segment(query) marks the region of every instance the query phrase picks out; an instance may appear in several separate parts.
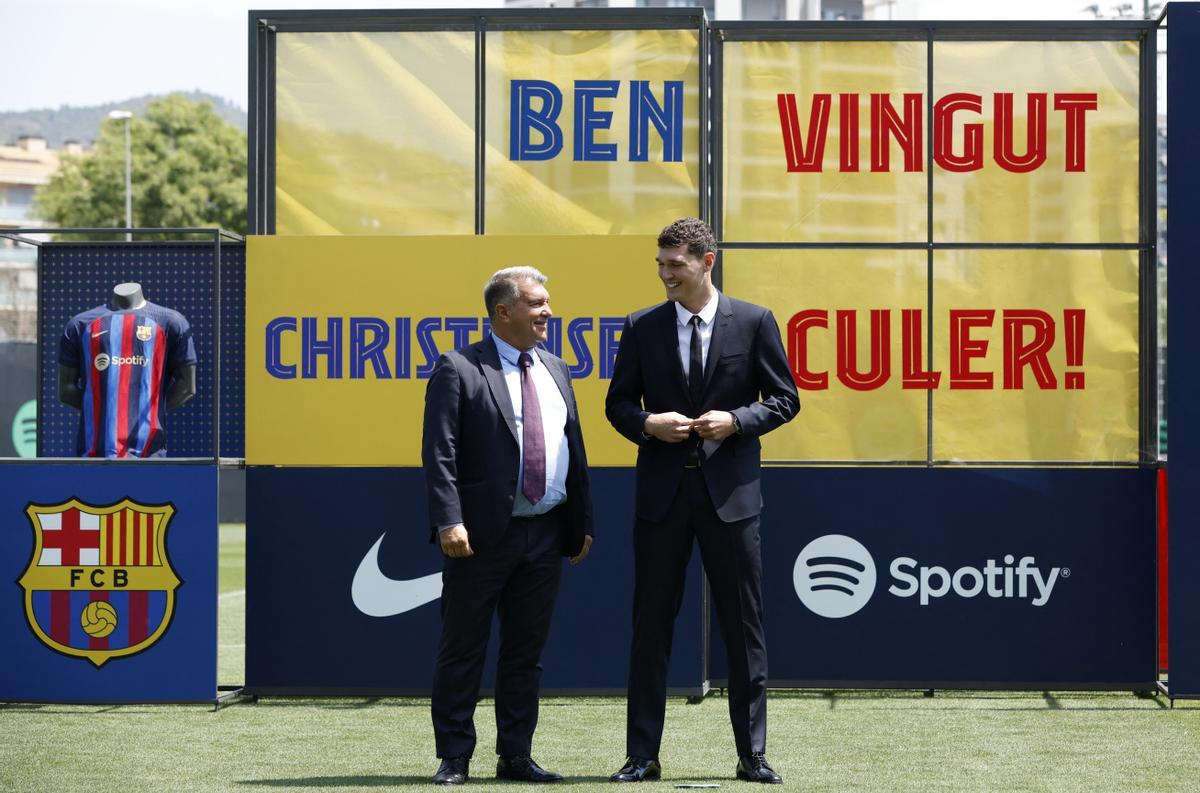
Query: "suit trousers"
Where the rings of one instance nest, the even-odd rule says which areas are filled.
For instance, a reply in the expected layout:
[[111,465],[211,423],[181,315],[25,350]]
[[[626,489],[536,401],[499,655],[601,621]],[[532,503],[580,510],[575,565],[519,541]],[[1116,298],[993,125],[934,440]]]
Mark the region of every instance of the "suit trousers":
[[441,602],[442,628],[432,692],[431,710],[438,758],[472,756],[476,742],[474,716],[493,617],[498,612],[500,644],[495,687],[495,710],[497,725],[497,753],[502,756],[529,755],[538,717],[538,700],[541,670],[540,657],[548,635],[562,570],[566,509],[560,505],[543,516],[511,519],[499,544],[464,558],[444,558],[443,587]]
[[665,716],[666,685],[675,621],[681,605],[694,540],[698,540],[718,623],[728,652],[730,717],[738,756],[765,751],[767,658],[763,625],[759,516],[728,523],[718,519],[700,468],[688,468],[666,516],[659,523],[637,519],[634,526],[635,586],[627,713],[627,755],[658,758]]

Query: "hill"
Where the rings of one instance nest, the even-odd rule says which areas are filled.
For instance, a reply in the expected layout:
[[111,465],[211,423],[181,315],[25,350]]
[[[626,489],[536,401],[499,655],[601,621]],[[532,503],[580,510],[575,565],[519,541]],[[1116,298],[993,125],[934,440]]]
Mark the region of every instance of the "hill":
[[[160,98],[161,94],[143,96],[117,102],[83,107],[63,106],[59,108],[0,112],[0,143],[15,143],[19,136],[29,135],[44,137],[51,148],[61,148],[65,140],[73,140],[86,144],[95,140],[100,122],[113,110],[120,109],[140,114],[151,101]],[[233,103],[221,97],[198,91],[184,92],[177,92],[191,100],[210,102],[220,117],[244,130],[247,123],[246,112]]]

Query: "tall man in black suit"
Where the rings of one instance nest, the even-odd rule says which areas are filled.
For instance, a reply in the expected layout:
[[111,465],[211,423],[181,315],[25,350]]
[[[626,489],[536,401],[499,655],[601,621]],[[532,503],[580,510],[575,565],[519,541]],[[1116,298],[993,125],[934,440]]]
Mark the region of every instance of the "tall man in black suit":
[[565,554],[576,565],[589,553],[593,531],[587,464],[576,403],[565,362],[536,345],[545,340],[551,312],[545,276],[529,266],[499,270],[485,286],[484,300],[492,325],[492,337],[441,356],[427,385],[422,452],[432,530],[444,553],[441,636],[431,702],[437,754],[442,761],[433,781],[439,784],[465,783],[476,739],[473,720],[493,613],[500,612],[500,646],[495,692],[499,778],[530,782],[557,782],[563,777],[543,769],[529,757],[538,715],[540,656],[548,634]]
[[759,519],[760,509],[760,436],[789,421],[800,408],[797,393],[775,320],[767,309],[722,295],[710,281],[717,243],[707,223],[688,217],[668,225],[658,237],[658,275],[666,287],[667,302],[630,314],[624,326],[606,404],[607,418],[620,433],[638,445],[635,521],[635,584],[627,714],[627,763],[611,779],[627,783],[660,777],[658,756],[665,714],[666,680],[675,620],[681,604],[693,538],[697,538],[729,659],[729,708],[738,756],[737,778],[760,782],[782,781],[765,760],[767,659],[763,629]]

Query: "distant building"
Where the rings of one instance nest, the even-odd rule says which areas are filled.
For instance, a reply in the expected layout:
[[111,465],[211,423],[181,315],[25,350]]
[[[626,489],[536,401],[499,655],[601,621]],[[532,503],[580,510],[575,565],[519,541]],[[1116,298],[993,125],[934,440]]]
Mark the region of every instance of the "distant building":
[[871,11],[878,7],[883,7],[882,16],[876,11],[876,18],[887,18],[887,8],[896,0],[505,0],[504,6],[511,8],[542,8],[546,7],[567,8],[653,8],[700,7],[704,9],[709,19],[725,21],[748,20],[864,20],[864,8]]
[[[61,150],[50,149],[42,137],[23,136],[13,145],[0,145],[0,232],[11,229],[48,226],[48,222],[36,216],[33,201],[37,187],[47,183],[59,167],[62,153],[81,154],[85,152],[78,142],[67,141]],[[0,244],[0,342],[11,340],[32,341],[36,339],[36,252],[31,246],[18,244],[10,239],[1,239]]]

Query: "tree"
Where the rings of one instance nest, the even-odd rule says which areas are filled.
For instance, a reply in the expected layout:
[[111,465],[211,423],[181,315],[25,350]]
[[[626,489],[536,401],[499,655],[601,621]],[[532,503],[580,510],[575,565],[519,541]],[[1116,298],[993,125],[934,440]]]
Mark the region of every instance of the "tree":
[[[246,135],[220,118],[208,102],[197,103],[175,94],[148,104],[144,117],[131,118],[132,206],[134,227],[218,227],[244,234],[247,222],[247,184]],[[64,155],[58,172],[36,193],[38,214],[61,227],[124,227],[125,212],[125,121],[108,119],[102,122],[95,151],[81,156]]]

